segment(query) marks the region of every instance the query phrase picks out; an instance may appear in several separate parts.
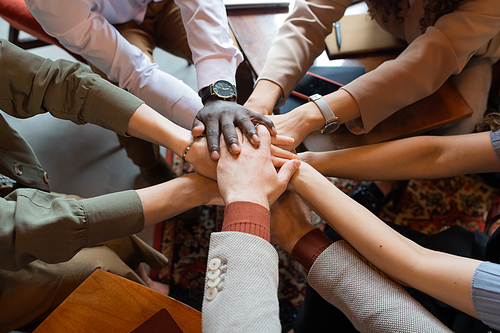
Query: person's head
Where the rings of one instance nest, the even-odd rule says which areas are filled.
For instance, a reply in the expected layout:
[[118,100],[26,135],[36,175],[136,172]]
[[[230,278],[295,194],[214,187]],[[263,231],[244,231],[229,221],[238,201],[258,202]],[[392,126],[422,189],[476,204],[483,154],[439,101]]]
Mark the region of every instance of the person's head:
[[[424,8],[425,12],[420,21],[421,31],[424,33],[427,27],[432,25],[442,16],[455,10],[464,0],[430,0],[428,1],[424,0]],[[373,16],[377,15],[381,17],[384,22],[387,22],[390,16],[394,16],[399,21],[403,23],[404,19],[398,15],[401,11],[400,2],[405,0],[366,0],[370,5],[370,14]]]

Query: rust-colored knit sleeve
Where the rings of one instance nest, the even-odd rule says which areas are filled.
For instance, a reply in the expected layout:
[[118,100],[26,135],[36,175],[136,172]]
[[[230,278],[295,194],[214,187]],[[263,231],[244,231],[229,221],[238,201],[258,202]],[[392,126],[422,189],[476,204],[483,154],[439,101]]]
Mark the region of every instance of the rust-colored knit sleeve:
[[316,228],[317,229],[312,230],[303,236],[295,245],[292,251],[292,257],[296,260],[301,264],[309,271],[312,265],[320,254],[329,246],[333,243],[321,230]]
[[243,232],[255,235],[264,239],[270,241],[270,211],[263,206],[250,202],[237,201],[229,204],[225,210],[222,231],[232,231]]

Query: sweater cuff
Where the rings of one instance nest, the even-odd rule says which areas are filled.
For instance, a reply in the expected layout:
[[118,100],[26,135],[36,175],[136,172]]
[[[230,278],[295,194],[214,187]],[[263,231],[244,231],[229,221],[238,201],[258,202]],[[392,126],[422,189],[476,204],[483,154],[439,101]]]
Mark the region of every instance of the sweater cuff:
[[333,243],[320,229],[316,228],[317,229],[312,230],[303,236],[295,245],[292,251],[292,257],[296,260],[302,265],[309,271],[311,267],[320,254],[329,246]]
[[251,202],[247,202],[237,201],[229,204],[225,210],[222,231],[232,231],[248,233],[262,238],[269,242],[270,240],[270,214],[269,210],[262,206]]

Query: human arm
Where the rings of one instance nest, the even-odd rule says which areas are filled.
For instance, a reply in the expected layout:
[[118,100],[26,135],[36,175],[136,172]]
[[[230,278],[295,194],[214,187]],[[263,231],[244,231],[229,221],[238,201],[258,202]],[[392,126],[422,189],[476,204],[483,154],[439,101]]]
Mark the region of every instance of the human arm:
[[[190,47],[193,52],[193,61],[196,67],[199,91],[220,80],[224,80],[236,86],[236,69],[243,59],[242,54],[235,45],[229,30],[225,7],[222,1],[211,1],[193,0],[191,1],[176,1],[181,10]],[[219,155],[219,135],[222,133],[232,153],[239,153],[239,143],[236,135],[235,126],[239,127],[247,138],[255,144],[259,144],[259,139],[253,123],[259,123],[265,125],[274,135],[276,133],[270,120],[243,107],[234,100],[215,100],[208,98],[201,109],[196,115],[193,125],[193,136],[206,135],[209,152],[213,160],[217,160]]]
[[[278,299],[276,292],[278,284],[278,259],[276,251],[269,242],[269,225],[270,221],[269,206],[286,188],[286,184],[300,162],[290,161],[277,173],[271,162],[269,133],[261,126],[257,126],[262,140],[258,148],[244,138],[240,155],[231,155],[221,138],[221,157],[217,166],[220,193],[227,205],[221,233],[212,233],[211,237],[202,314],[202,327],[204,332],[241,331],[253,331],[280,332]],[[232,313],[221,321],[221,313]]]
[[[82,248],[92,246],[101,242],[136,233],[146,227],[162,221],[190,208],[205,204],[211,203],[219,197],[216,183],[198,174],[190,174],[159,185],[135,191],[131,190],[87,199],[77,200],[33,189],[19,189],[4,198],[0,198],[0,219],[2,223],[0,227],[0,269],[18,270],[33,260],[38,259],[50,263],[55,263],[69,260]],[[198,191],[201,187],[205,191]]]
[[[361,114],[360,118],[345,124],[353,133],[358,134],[371,131],[376,125],[397,111],[437,91],[452,74],[459,74],[472,56],[490,57],[494,63],[498,58],[500,31],[500,13],[498,5],[494,0],[462,2],[456,10],[440,17],[433,25],[426,28],[425,33],[421,31],[420,20],[421,14],[416,14],[419,4],[415,3],[411,5],[405,18],[404,31],[400,31],[399,37],[405,39],[409,45],[397,58],[391,61],[387,61],[374,70],[369,72],[348,84],[342,88],[351,94],[357,104]],[[381,18],[377,17],[378,23],[382,22]]]
[[423,292],[477,318],[471,299],[471,282],[473,274],[480,263],[479,261],[450,255],[425,249],[400,235],[360,205],[347,196],[311,167],[304,163],[290,183],[291,190],[295,192],[352,246],[364,257],[386,274],[393,279]]
[[[88,123],[92,123],[122,135],[132,135],[168,148],[181,156],[192,138],[189,131],[178,126],[151,108],[138,98],[104,80],[81,64],[62,60],[52,61],[25,51],[5,40],[1,40],[0,67],[4,69],[0,82],[0,109],[14,117],[25,118],[48,112],[55,117],[68,120],[80,125]],[[197,170],[208,177],[215,178],[215,164],[209,160],[205,142],[201,139],[186,158]]]
[[41,2],[27,0],[27,5],[33,15],[48,34],[58,39],[61,44],[70,51],[81,55],[88,61],[107,74],[109,79],[141,99],[153,108],[177,124],[190,130],[195,115],[200,110],[202,106],[199,96],[191,88],[181,81],[163,71],[155,64],[138,48],[127,41],[110,23],[123,23],[135,20],[145,14],[147,7],[146,1],[137,8],[137,2],[120,2],[120,14],[113,8],[105,6],[110,4],[103,1],[96,2],[67,0],[61,1],[47,1]]
[[461,174],[495,172],[500,171],[500,161],[493,148],[490,135],[498,136],[498,133],[490,132],[483,132],[471,134],[452,136],[420,136],[346,149],[326,152],[307,152],[299,154],[300,158],[312,166],[323,175],[352,179],[369,180],[388,180],[425,179],[451,177]]
[[372,265],[371,265],[344,241],[334,242],[312,224],[309,209],[295,193],[286,191],[278,201],[272,207],[271,238],[272,244],[278,244],[293,256],[308,272],[308,283],[327,301],[343,312],[360,332],[440,332],[449,331],[401,288],[398,284],[388,278]]
[[[420,30],[419,15],[408,14],[405,20],[405,36],[410,46],[395,60],[387,61],[376,69],[349,83],[341,89],[349,94],[357,106],[360,118],[344,117],[344,109],[335,104],[329,104],[335,114],[342,118],[352,132],[358,134],[370,131],[375,125],[402,108],[433,93],[453,74],[459,74],[472,55],[490,57],[498,60],[499,17],[497,2],[488,0],[463,3],[459,9],[438,19],[435,25],[428,28],[423,35]],[[285,62],[286,56],[290,62],[295,59],[290,52],[280,52],[281,48],[275,47],[268,56],[269,69],[265,76],[261,75],[261,79],[274,81],[281,86],[286,98],[308,67],[298,67]],[[295,21],[290,20],[286,23],[289,27],[288,35],[280,32],[277,39],[285,46],[296,38],[300,39],[309,33],[306,29],[292,30]],[[317,20],[310,19],[311,26],[319,26]],[[312,47],[307,45],[295,50],[304,50]],[[409,8],[414,14],[416,8]],[[322,41],[318,46],[325,47]],[[301,60],[301,53],[296,58]],[[297,69],[291,73],[290,69]]]
[[[333,22],[338,21],[344,14],[347,7],[351,4],[352,0],[325,1],[313,0],[306,1],[302,0],[297,0],[292,11],[280,28],[267,55],[266,61],[254,91],[250,97],[248,103],[262,104],[261,98],[266,101],[265,112],[269,115],[271,110],[282,105],[293,89],[315,60],[325,50],[324,38],[333,31]],[[272,99],[266,95],[266,90],[259,90],[261,84],[267,88],[272,83],[280,88],[272,87]]]

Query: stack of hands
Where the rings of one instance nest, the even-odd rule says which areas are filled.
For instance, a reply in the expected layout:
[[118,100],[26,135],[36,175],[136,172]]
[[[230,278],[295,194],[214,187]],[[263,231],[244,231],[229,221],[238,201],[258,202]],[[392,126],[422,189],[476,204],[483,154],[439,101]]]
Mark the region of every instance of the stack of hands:
[[[205,193],[210,193],[206,204],[221,205],[228,205],[233,202],[243,201],[258,204],[271,211],[271,242],[282,246],[286,251],[291,252],[296,242],[305,234],[315,228],[310,221],[310,213],[308,208],[302,200],[292,191],[300,191],[297,180],[306,173],[318,173],[306,163],[300,161],[297,155],[291,151],[277,146],[290,147],[294,145],[294,139],[286,136],[277,135],[272,126],[257,124],[255,133],[248,131],[245,136],[239,128],[232,128],[236,136],[221,134],[216,146],[213,142],[207,144],[210,139],[208,135],[200,138],[193,146],[193,151],[188,154],[193,161],[207,160],[207,149],[217,152],[218,162],[200,163],[202,167],[196,169],[199,173],[214,180],[204,185]],[[307,216],[307,219],[288,218],[292,216]]]

